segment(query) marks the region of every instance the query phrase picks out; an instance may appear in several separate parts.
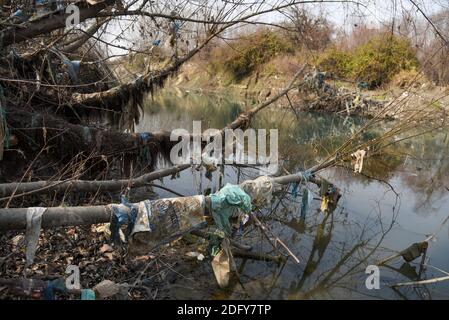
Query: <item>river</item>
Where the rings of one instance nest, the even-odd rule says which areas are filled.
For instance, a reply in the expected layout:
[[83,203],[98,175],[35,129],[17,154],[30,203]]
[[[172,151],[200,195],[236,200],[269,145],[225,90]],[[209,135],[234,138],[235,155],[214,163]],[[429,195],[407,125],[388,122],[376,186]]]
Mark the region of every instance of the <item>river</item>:
[[[203,261],[194,267],[191,275],[196,281],[180,278],[173,287],[171,298],[282,299],[449,299],[449,281],[414,287],[391,288],[395,283],[446,276],[441,270],[449,271],[449,223],[442,224],[449,214],[449,130],[439,130],[402,142],[381,155],[366,160],[361,174],[354,173],[350,167],[337,167],[319,173],[340,188],[342,196],[335,211],[327,215],[320,211],[320,195],[315,185],[307,184],[315,198],[304,220],[300,219],[301,192],[296,196],[290,192],[274,198],[270,206],[262,212],[270,217],[267,222],[272,231],[283,240],[300,260],[298,265],[290,258],[285,265],[256,261],[236,260],[241,283],[235,282],[226,290],[219,289],[213,278],[209,263]],[[252,123],[252,128],[279,129],[279,156],[284,169],[295,172],[314,165],[343,142],[367,120],[357,118],[347,118],[328,114],[294,113],[290,110],[271,107],[259,113]],[[139,132],[182,128],[191,131],[193,120],[202,120],[202,128],[222,128],[253,103],[230,96],[170,90],[162,92],[147,100],[144,114],[135,130]],[[368,289],[365,282],[368,276],[366,267],[423,239],[436,232],[436,237],[428,245],[426,267],[420,272],[421,257],[408,264],[400,257],[379,269],[380,288]],[[164,185],[184,195],[195,195],[209,189],[213,192],[217,189],[219,171],[214,172],[211,182],[201,172],[186,170],[175,180],[165,179]],[[258,230],[251,226],[243,234],[242,241],[252,244],[256,250],[276,254]],[[257,170],[225,166],[224,182],[236,183],[259,174]],[[394,124],[390,122],[364,133],[363,139],[375,137]],[[162,198],[173,196],[169,191],[156,190]]]

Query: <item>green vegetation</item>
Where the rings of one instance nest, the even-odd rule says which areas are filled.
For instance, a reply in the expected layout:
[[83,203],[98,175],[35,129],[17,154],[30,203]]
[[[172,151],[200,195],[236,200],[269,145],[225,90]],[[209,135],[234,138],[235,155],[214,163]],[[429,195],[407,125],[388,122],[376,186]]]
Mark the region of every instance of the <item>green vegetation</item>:
[[[401,37],[385,33],[381,33],[364,44],[357,47],[350,51],[341,50],[335,45],[330,46],[313,58],[303,62],[308,62],[314,65],[321,71],[326,71],[339,78],[350,80],[365,82],[368,88],[373,89],[389,82],[399,73],[411,72],[417,68],[419,63],[409,40]],[[290,39],[281,33],[276,33],[268,29],[262,29],[251,34],[244,36],[237,40],[213,48],[208,57],[208,69],[211,74],[220,74],[230,82],[239,82],[257,71],[263,72],[271,70],[270,74],[275,74],[281,62],[285,65],[296,65],[293,60],[305,55],[301,55],[301,50],[296,47]],[[271,62],[277,61],[274,66],[267,65]],[[265,69],[260,68],[265,65]]]
[[409,40],[388,34],[383,34],[373,38],[367,43],[361,46],[356,49],[351,64],[351,74],[354,79],[366,82],[371,88],[379,86],[390,81],[394,75],[403,70],[410,70],[418,66],[418,61],[409,41]]
[[223,71],[231,76],[234,80],[239,81],[248,76],[260,66],[267,62],[271,59],[280,54],[290,54],[295,51],[292,44],[272,31],[265,29],[246,36],[245,36],[226,47],[219,47],[211,54],[210,66],[217,71]]
[[333,46],[326,50],[316,58],[315,64],[318,68],[320,70],[326,71],[332,73],[335,77],[347,78],[351,76],[351,65],[352,57],[350,53],[340,50]]
[[316,59],[315,64],[320,70],[329,72],[338,77],[342,77],[366,82],[370,88],[374,88],[389,82],[397,74],[402,71],[407,71],[415,69],[418,65],[418,61],[410,43],[407,39],[387,34],[381,34],[373,38],[365,44],[358,47],[352,52],[346,52],[333,47],[326,50]]

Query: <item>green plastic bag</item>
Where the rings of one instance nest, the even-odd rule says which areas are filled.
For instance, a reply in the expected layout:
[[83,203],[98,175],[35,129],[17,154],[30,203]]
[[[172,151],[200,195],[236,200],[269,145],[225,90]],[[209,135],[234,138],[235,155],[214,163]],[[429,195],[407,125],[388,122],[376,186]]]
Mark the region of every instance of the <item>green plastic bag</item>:
[[241,187],[237,185],[233,185],[228,183],[218,192],[210,195],[211,203],[211,209],[213,218],[218,228],[223,231],[228,235],[232,234],[231,233],[231,226],[229,220],[232,215],[240,209],[241,210],[246,213],[251,212],[251,199],[249,195],[245,193]]

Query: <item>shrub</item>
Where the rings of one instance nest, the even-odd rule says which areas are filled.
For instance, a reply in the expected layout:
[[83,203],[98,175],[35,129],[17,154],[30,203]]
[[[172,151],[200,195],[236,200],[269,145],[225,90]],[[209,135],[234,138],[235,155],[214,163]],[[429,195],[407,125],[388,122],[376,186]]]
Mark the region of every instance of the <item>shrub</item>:
[[315,59],[315,64],[319,70],[329,72],[335,76],[345,78],[366,82],[369,88],[374,88],[382,85],[392,80],[394,76],[402,71],[404,72],[416,70],[418,65],[418,61],[409,41],[407,39],[387,34],[382,34],[374,37],[365,44],[359,46],[352,52],[343,51],[333,47],[327,49]]
[[414,67],[413,69],[407,70],[401,70],[401,71],[392,77],[391,84],[394,86],[401,88],[406,88],[410,86],[411,85],[416,88],[420,86],[425,83],[426,79],[424,75],[423,74],[418,72]]
[[335,47],[330,47],[318,56],[315,60],[315,64],[319,70],[328,72],[337,77],[346,78],[350,76],[351,72],[350,65],[352,57],[350,53],[340,50]]
[[236,81],[241,80],[252,73],[256,68],[267,62],[272,58],[282,53],[294,53],[293,47],[289,42],[282,38],[272,31],[268,30],[262,30],[247,36],[244,36],[236,42],[232,44],[233,49],[229,56],[225,59],[223,64],[225,71],[230,73]]
[[354,79],[366,82],[370,88],[377,87],[390,81],[394,75],[403,70],[411,70],[418,66],[418,61],[409,41],[407,39],[387,34],[383,34],[373,38],[364,45],[357,47],[350,64],[351,74]]

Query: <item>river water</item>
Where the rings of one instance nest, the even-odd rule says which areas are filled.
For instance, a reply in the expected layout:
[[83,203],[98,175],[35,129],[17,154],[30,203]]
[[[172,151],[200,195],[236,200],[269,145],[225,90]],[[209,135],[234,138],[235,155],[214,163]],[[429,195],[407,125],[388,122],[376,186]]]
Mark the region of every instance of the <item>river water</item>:
[[[170,298],[290,299],[449,299],[449,281],[417,286],[392,288],[392,284],[446,276],[443,271],[449,271],[449,223],[443,223],[449,214],[449,130],[440,130],[406,141],[365,162],[362,174],[357,174],[347,167],[332,168],[319,173],[340,188],[342,196],[335,211],[327,215],[320,211],[320,196],[316,186],[307,184],[314,198],[304,220],[300,218],[301,192],[295,196],[289,189],[274,198],[270,206],[262,212],[271,218],[265,220],[271,229],[294,253],[300,260],[299,265],[290,258],[284,266],[271,262],[235,260],[241,278],[225,290],[219,289],[213,278],[209,262],[198,262],[187,276],[177,281]],[[364,123],[364,119],[348,118],[326,114],[296,113],[271,107],[259,113],[252,123],[252,128],[279,129],[279,157],[284,168],[291,173],[312,166],[341,144],[352,133]],[[202,121],[202,128],[222,128],[253,103],[230,96],[176,91],[164,91],[147,100],[144,114],[136,130],[140,132],[183,128],[191,132],[193,120]],[[368,276],[366,268],[380,260],[423,240],[434,232],[436,236],[429,244],[425,266],[421,269],[421,257],[408,264],[400,257],[379,268],[380,289],[368,289],[365,282]],[[203,193],[208,189],[215,193],[218,186],[219,171],[213,173],[212,181],[208,180],[202,172],[187,170],[176,180],[165,179],[164,185],[184,195]],[[252,244],[256,250],[272,254],[277,254],[256,228],[251,226],[244,230],[241,241]],[[224,166],[224,182],[236,183],[259,174],[259,170]],[[363,138],[368,139],[375,137],[394,124],[390,122],[364,133]],[[173,196],[169,191],[156,190],[162,198]]]

